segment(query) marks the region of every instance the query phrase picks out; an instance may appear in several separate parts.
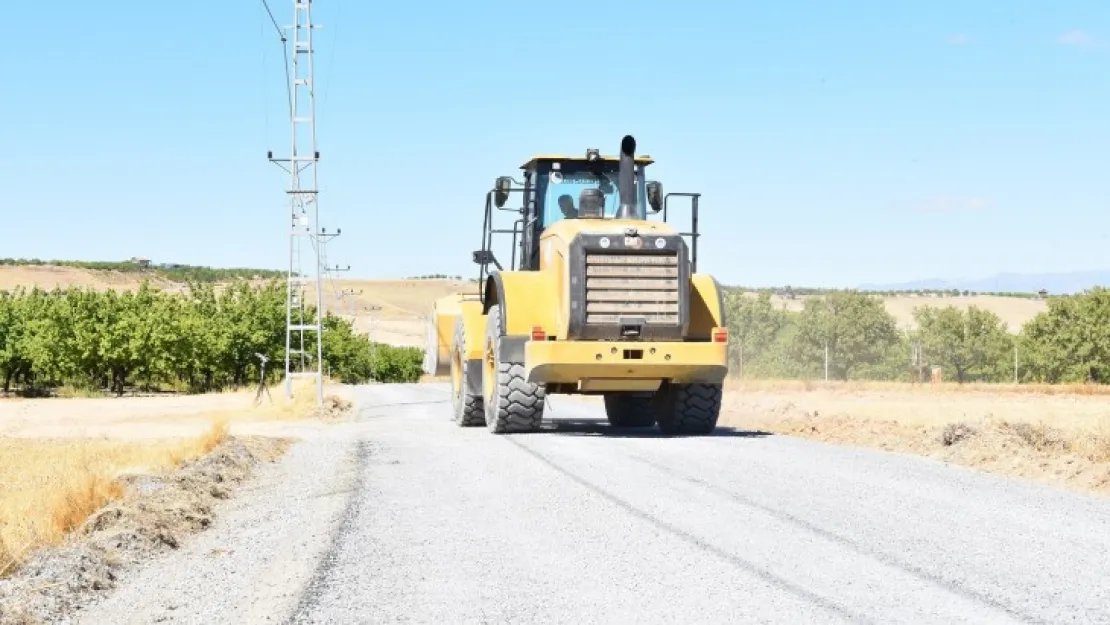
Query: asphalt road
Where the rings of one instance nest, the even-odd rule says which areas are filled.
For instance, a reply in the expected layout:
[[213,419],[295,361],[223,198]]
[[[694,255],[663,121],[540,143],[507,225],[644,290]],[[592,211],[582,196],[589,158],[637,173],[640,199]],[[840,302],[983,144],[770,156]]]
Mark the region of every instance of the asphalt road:
[[540,434],[496,436],[481,428],[460,429],[451,422],[447,388],[441,385],[367,387],[359,391],[360,416],[352,423],[305,437],[282,463],[265,469],[253,491],[242,493],[212,528],[175,553],[130,576],[121,588],[87,614],[87,622],[502,623],[1110,623],[1110,501],[950,467],[925,459],[732,430],[701,438],[664,438],[653,431],[623,435],[608,431],[601,408],[553,398],[547,429]]

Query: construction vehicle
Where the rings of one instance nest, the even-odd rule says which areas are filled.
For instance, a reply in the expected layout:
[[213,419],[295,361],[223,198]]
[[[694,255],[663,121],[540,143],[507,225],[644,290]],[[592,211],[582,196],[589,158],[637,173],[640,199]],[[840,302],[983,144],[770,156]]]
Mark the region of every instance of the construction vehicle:
[[[461,426],[485,425],[496,434],[539,430],[549,394],[602,395],[609,425],[620,428],[657,426],[665,434],[709,434],[716,428],[728,363],[723,291],[712,275],[697,273],[698,193],[663,193],[660,182],[646,180],[644,169],[655,161],[648,155],[637,156],[635,138],[624,136],[618,157],[604,156],[590,148],[582,157],[539,155],[524,163],[522,183],[501,175],[487,194],[481,248],[472,254],[480,273],[474,293],[459,293],[436,301],[429,319],[425,372],[435,376],[450,375],[454,421]],[[680,233],[666,221],[670,197],[690,197],[692,231]],[[507,270],[493,252],[494,235],[511,235],[511,263]],[[496,210],[518,213],[511,229],[494,227]],[[505,208],[509,197],[516,192],[523,198],[519,208]],[[654,215],[663,212],[663,220],[649,220],[648,209]]]

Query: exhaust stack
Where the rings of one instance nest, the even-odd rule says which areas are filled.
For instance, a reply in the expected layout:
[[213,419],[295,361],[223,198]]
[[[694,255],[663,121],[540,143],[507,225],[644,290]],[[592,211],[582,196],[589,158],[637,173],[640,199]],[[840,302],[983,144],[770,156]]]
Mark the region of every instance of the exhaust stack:
[[619,168],[619,176],[618,185],[620,197],[620,205],[615,216],[616,219],[645,219],[644,215],[639,214],[636,192],[634,170],[634,159],[636,144],[634,137],[627,135],[622,138]]

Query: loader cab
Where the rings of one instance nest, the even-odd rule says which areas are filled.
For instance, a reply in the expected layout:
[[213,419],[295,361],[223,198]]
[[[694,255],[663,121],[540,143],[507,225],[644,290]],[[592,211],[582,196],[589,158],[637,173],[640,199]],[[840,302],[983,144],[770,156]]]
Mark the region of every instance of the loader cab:
[[646,220],[648,214],[661,210],[661,186],[656,182],[646,180],[645,168],[655,161],[647,155],[633,157],[632,178],[634,193],[629,206],[622,210],[622,199],[620,191],[620,156],[603,156],[591,148],[584,156],[540,155],[532,158],[521,166],[524,176],[524,204],[521,209],[523,226],[521,234],[520,269],[539,269],[539,242],[542,232],[551,225],[564,219],[593,219],[604,220],[621,219]]
[[[545,229],[564,219],[589,220],[647,220],[648,214],[662,212],[666,220],[666,200],[660,182],[646,180],[645,168],[654,162],[649,155],[635,155],[636,141],[627,134],[621,142],[619,155],[604,156],[596,149],[587,149],[582,156],[541,155],[531,158],[522,165],[523,179],[517,180],[510,176],[498,176],[493,189],[487,193],[483,229],[482,248],[473,252],[473,261],[480,266],[479,283],[483,283],[492,269],[507,269],[493,250],[493,235],[511,235],[511,253],[508,270],[539,270],[539,242]],[[500,210],[517,214],[512,227],[497,226],[495,216]],[[519,207],[508,206],[511,196],[521,196]]]
[[[534,213],[540,231],[563,219],[615,219],[621,203],[619,188],[619,158],[597,156],[595,161],[582,157],[572,158],[561,156],[536,156],[521,167],[527,180],[533,181],[535,202]],[[635,191],[635,214],[622,217],[626,219],[646,219],[648,212],[645,167],[653,162],[648,156],[635,158],[634,179]]]

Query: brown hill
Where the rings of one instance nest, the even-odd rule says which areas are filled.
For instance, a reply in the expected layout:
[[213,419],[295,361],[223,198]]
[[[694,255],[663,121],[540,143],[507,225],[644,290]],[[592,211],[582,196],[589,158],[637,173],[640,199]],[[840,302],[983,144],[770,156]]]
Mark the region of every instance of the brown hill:
[[[324,291],[324,307],[347,318],[355,318],[356,329],[370,334],[374,340],[397,345],[423,346],[425,339],[425,319],[435,299],[458,291],[475,289],[474,283],[466,280],[414,279],[381,280],[337,279],[327,282]],[[98,289],[135,290],[144,277],[150,278],[152,285],[164,290],[176,291],[184,288],[184,284],[144,274],[50,266],[0,266],[0,290],[36,285],[46,289],[72,286]],[[1046,309],[1046,303],[1040,300],[984,295],[963,297],[909,296],[883,297],[886,307],[904,329],[914,327],[912,312],[915,306],[956,306],[962,308],[972,305],[997,313],[1014,333],[1034,315]],[[801,310],[805,297],[790,300],[775,296],[773,300],[776,306],[792,310]],[[339,297],[344,290],[362,291],[355,297]],[[310,286],[305,294],[309,302],[315,300],[314,290]]]

